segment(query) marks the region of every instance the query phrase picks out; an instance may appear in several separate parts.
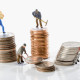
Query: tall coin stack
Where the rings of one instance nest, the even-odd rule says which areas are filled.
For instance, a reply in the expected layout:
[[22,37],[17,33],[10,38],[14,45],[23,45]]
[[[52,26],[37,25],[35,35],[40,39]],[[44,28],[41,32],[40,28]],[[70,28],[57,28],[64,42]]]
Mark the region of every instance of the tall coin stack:
[[6,63],[16,61],[16,48],[14,35],[11,33],[3,33],[5,34],[1,33],[0,34],[0,63]]
[[44,59],[48,58],[48,31],[47,33],[46,29],[32,29],[31,32],[31,52],[32,56],[38,56],[43,58]]

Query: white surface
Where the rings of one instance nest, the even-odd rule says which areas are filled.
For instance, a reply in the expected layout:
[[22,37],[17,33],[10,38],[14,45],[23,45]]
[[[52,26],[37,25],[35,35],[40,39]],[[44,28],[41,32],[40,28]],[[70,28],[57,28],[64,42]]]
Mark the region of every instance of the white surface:
[[[15,38],[17,46],[17,50],[24,42],[27,44],[27,48],[26,49],[29,55],[30,55],[31,50],[30,45],[30,29],[33,27],[35,27],[35,20],[33,16],[32,17],[32,13],[36,8],[40,10],[42,14],[42,19],[45,21],[49,20],[48,21],[48,25],[46,26],[49,33],[49,52],[50,56],[54,56],[51,58],[54,63],[54,61],[55,59],[60,47],[63,42],[72,41],[76,41],[80,42],[80,0],[0,0],[0,10],[4,13],[5,17],[4,17],[3,21],[5,28],[6,32],[11,32],[15,34]],[[48,73],[42,73],[38,72],[34,69],[27,65],[19,65],[16,63],[11,63],[7,64],[0,64],[0,80],[80,80],[80,64],[74,66],[64,67],[59,67],[59,70],[54,71],[56,72]],[[0,28],[0,32],[2,32],[1,26]],[[45,25],[43,22],[43,26]]]
[[68,67],[64,66],[65,67],[61,66],[56,66],[56,68],[57,68],[55,72],[41,72],[37,71],[35,67],[33,66],[35,65],[29,65],[31,64],[27,65],[29,64],[19,65],[15,62],[14,63],[0,64],[0,80],[80,80],[80,73],[79,75],[80,71],[80,64],[79,64],[72,66],[66,66]]

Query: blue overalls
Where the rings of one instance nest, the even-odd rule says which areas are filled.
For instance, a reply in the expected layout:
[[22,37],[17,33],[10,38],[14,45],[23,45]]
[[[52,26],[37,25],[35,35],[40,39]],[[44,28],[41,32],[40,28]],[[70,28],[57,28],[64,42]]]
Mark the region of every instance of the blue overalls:
[[4,27],[0,18],[0,24],[2,28],[3,33],[5,33]]

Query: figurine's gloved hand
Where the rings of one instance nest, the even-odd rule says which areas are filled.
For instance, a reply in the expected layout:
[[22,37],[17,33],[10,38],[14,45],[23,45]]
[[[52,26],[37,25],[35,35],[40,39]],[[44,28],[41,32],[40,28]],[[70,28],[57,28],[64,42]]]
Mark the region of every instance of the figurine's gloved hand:
[[4,18],[4,14],[0,11],[0,19],[3,19]]

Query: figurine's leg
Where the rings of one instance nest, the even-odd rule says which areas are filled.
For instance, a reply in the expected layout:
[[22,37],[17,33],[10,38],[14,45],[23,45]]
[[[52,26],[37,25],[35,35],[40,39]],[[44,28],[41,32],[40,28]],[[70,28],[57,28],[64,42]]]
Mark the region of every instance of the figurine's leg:
[[4,26],[2,25],[1,24],[3,33],[5,33]]
[[40,27],[43,28],[42,25],[41,19],[40,21],[39,19]]
[[38,19],[36,19],[36,28],[38,28]]
[[18,64],[20,64],[20,54],[19,56],[18,54],[17,59]]
[[23,64],[24,60],[23,62],[23,57],[21,57],[21,61]]

